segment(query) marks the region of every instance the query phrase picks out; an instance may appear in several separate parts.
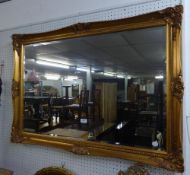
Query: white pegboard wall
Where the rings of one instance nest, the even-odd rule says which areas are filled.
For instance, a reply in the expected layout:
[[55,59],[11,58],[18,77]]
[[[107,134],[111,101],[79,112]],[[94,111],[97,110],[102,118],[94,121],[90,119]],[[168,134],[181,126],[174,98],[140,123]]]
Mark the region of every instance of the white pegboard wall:
[[[65,167],[73,171],[77,175],[116,175],[119,170],[126,170],[128,166],[132,165],[134,162],[117,159],[100,157],[80,156],[61,150],[45,147],[19,144],[14,144],[10,143],[10,137],[13,113],[11,95],[11,85],[13,70],[13,56],[11,40],[11,35],[14,33],[30,33],[43,32],[57,29],[80,22],[102,21],[109,20],[124,18],[137,15],[146,13],[158,10],[168,7],[177,5],[182,2],[179,0],[156,0],[148,3],[144,3],[136,5],[110,9],[101,11],[95,11],[87,14],[83,14],[77,15],[54,21],[33,25],[17,28],[8,31],[0,32],[0,61],[1,59],[5,60],[4,65],[3,79],[3,83],[2,106],[0,106],[0,156],[3,156],[3,160],[0,160],[0,166],[14,170],[14,175],[33,175],[38,169],[49,166],[60,166],[65,165]],[[174,173],[163,170],[150,167],[149,168],[150,173],[151,171],[151,175],[172,175]]]
[[[129,5],[121,7],[108,9],[102,9],[101,11],[97,11],[97,10],[92,12],[75,14],[76,15],[66,17],[52,21],[50,21],[35,25],[30,25],[22,27],[23,32],[30,33],[30,31],[35,32],[43,32],[61,28],[67,26],[77,23],[82,22],[83,22],[104,21],[118,19],[135,16],[143,14],[152,12],[154,11],[163,9],[168,7],[172,7],[181,4],[181,0],[146,0],[149,2],[147,3],[146,4],[145,0],[142,0],[143,2],[144,3],[140,3],[141,0],[138,0],[139,4],[133,5]],[[15,33],[19,33],[20,30],[20,26],[19,28],[15,28]],[[39,25],[41,25],[40,29]],[[14,30],[10,30],[8,31],[12,31]]]

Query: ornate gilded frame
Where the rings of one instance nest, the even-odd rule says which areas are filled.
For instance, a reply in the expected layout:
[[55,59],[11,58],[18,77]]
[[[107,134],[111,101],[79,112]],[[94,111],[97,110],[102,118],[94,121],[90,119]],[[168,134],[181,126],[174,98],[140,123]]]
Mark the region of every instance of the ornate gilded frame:
[[[12,133],[11,140],[15,143],[38,144],[47,146],[51,146],[64,149],[80,155],[90,155],[114,157],[131,160],[174,171],[182,172],[184,170],[182,154],[182,103],[183,91],[181,55],[181,24],[183,8],[182,6],[177,6],[174,8],[169,8],[159,11],[143,15],[120,20],[100,22],[82,23],[77,24],[61,29],[45,33],[31,34],[14,34],[13,37],[14,63],[14,73],[12,87],[12,91],[14,111],[14,118],[12,128]],[[166,52],[167,62],[166,66],[167,86],[167,122],[166,151],[159,151],[133,147],[107,144],[88,141],[79,141],[63,138],[63,139],[47,136],[37,134],[27,133],[22,130],[23,126],[23,74],[24,66],[23,61],[24,49],[24,45],[41,42],[53,41],[62,39],[86,36],[112,32],[150,27],[155,27],[157,26],[166,26]]]
[[71,171],[64,169],[66,168],[54,167],[46,167],[48,168],[44,168],[36,172],[35,175],[74,175],[74,174],[70,172]]

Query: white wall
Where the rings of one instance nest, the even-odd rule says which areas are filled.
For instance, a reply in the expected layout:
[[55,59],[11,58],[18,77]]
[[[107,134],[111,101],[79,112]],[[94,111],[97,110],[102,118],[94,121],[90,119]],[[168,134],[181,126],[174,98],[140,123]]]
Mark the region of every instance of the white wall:
[[190,106],[189,108],[190,100],[190,32],[189,34],[190,28],[190,13],[189,9],[190,5],[190,1],[188,0],[183,0],[184,9],[183,24],[183,34],[182,39],[183,43],[183,67],[184,85],[185,88],[184,93],[184,107],[183,111],[184,119],[183,117],[184,122],[183,131],[183,147],[184,155],[185,171],[184,175],[189,175],[190,173],[190,168],[189,164],[190,160]]
[[[155,0],[150,3],[143,4],[139,4],[135,6],[124,7],[126,3],[133,3],[138,1],[128,0],[103,0],[105,1],[95,0],[91,1],[87,0],[76,1],[70,0],[71,1],[45,0],[14,0],[1,5],[0,6],[0,26],[1,30],[8,28],[10,30],[6,31],[0,32],[0,60],[3,59],[5,64],[3,72],[3,82],[4,86],[2,95],[3,99],[3,103],[0,110],[0,156],[4,156],[3,161],[0,161],[0,165],[14,170],[14,175],[33,175],[35,171],[43,167],[50,166],[60,166],[65,164],[65,167],[73,171],[78,175],[116,175],[119,170],[125,170],[134,162],[117,159],[98,157],[80,156],[74,155],[71,153],[61,150],[40,146],[17,144],[10,143],[10,137],[13,113],[11,97],[11,85],[13,69],[13,56],[11,40],[11,35],[14,33],[25,33],[42,32],[59,28],[64,26],[83,21],[104,20],[108,20],[127,17],[165,8],[169,6],[174,6],[180,3],[180,0]],[[172,175],[175,173],[150,167],[149,168],[151,175]],[[123,6],[123,7],[106,10],[87,14],[79,15],[79,12],[85,12],[97,9],[108,8],[106,7]],[[37,25],[33,25],[22,27],[24,25],[31,24],[34,23],[40,23]],[[44,23],[45,21],[56,18],[55,21]],[[63,18],[72,13],[74,17]],[[17,27],[17,29],[10,29],[13,27]],[[138,0],[139,2],[143,2],[143,0]],[[59,5],[55,4],[59,1]],[[17,10],[14,9],[17,5]],[[58,18],[62,18],[59,21]],[[186,71],[186,77],[188,72]],[[186,70],[188,70],[187,65]]]
[[73,15],[76,16],[82,13],[87,12],[91,13],[95,10],[99,9],[111,8],[115,7],[120,6],[135,4],[140,2],[141,3],[149,1],[157,1],[155,0],[14,0],[7,2],[0,5],[0,31],[3,30],[10,28],[26,25],[30,24],[34,24],[51,20],[58,19],[69,16]]

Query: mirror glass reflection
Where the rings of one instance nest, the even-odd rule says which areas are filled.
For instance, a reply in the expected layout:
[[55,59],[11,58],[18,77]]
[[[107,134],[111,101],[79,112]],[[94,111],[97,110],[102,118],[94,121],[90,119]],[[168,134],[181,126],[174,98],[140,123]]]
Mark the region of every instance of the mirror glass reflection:
[[57,137],[64,137],[68,138],[101,142],[119,145],[123,145],[163,150],[165,149],[166,131],[166,37],[165,27],[154,27],[150,28],[119,32],[55,41],[25,45],[24,76],[24,116],[23,127],[24,131]]

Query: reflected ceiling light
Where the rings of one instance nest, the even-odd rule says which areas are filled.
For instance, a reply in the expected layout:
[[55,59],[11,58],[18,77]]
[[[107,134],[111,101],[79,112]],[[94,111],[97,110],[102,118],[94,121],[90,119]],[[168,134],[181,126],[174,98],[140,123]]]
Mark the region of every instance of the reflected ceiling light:
[[91,73],[95,73],[95,71],[93,70],[91,70]]
[[46,79],[51,80],[59,80],[60,79],[60,75],[58,74],[46,74],[44,75]]
[[129,79],[133,78],[131,76],[127,76],[127,79],[131,80]]
[[155,79],[163,79],[165,77],[162,75],[159,75],[155,76]]
[[76,70],[86,72],[90,71],[89,70],[88,68],[78,68],[77,66]]
[[26,61],[35,62],[35,59],[31,58],[27,58],[29,59],[25,59]]
[[36,63],[42,65],[54,67],[62,68],[67,69],[69,69],[69,66],[67,65],[62,64],[58,63],[45,61],[41,60],[37,60]]
[[39,60],[46,61],[56,63],[57,63],[70,66],[71,64],[66,61],[56,60],[58,59],[53,59],[47,58],[40,57],[36,58]]
[[128,123],[126,122],[123,122],[119,123],[116,127],[116,129],[120,130],[121,129]]
[[32,44],[33,47],[37,47],[40,46],[52,44],[52,42],[42,42],[44,43],[40,43]]
[[78,76],[68,76],[63,80],[68,81],[72,81],[78,79]]
[[44,45],[41,43],[35,43],[37,44],[32,44],[33,47],[36,47]]
[[107,76],[114,77],[114,73],[110,72],[104,72],[104,75]]
[[124,75],[117,75],[117,78],[124,78]]

